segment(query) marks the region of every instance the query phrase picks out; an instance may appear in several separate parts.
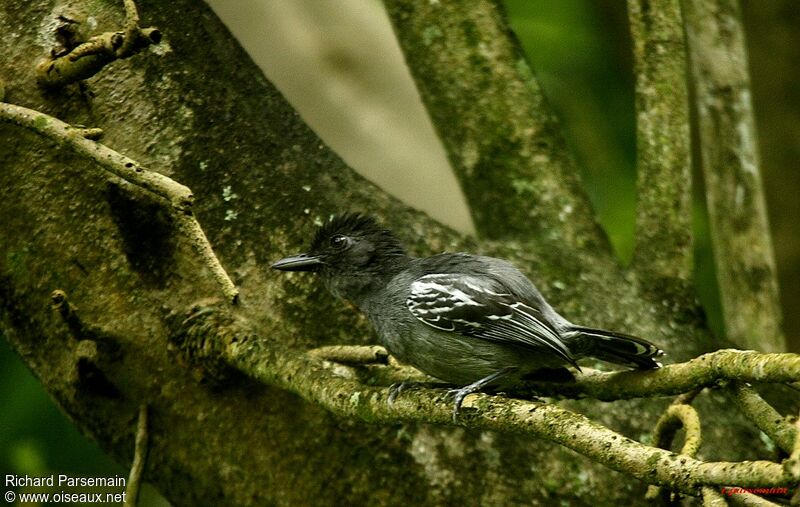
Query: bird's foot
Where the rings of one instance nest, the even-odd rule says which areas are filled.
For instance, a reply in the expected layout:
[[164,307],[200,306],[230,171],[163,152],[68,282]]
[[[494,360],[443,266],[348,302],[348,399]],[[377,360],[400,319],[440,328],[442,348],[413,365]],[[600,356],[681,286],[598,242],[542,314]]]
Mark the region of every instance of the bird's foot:
[[467,395],[477,392],[480,388],[475,388],[473,383],[460,389],[448,389],[445,397],[452,398],[454,403],[452,417],[454,425],[457,423],[463,401]]
[[467,395],[480,391],[486,387],[513,372],[517,371],[517,367],[507,367],[500,370],[461,388],[457,389],[449,389],[445,395],[454,399],[453,422],[457,424],[460,411],[463,401]]

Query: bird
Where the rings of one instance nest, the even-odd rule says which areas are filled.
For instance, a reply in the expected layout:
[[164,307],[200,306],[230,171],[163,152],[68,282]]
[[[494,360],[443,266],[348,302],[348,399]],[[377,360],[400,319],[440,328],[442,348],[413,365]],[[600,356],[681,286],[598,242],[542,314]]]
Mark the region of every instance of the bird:
[[[660,348],[647,340],[623,333],[573,324],[554,310],[533,283],[517,268],[507,260],[466,253],[442,253],[426,257],[411,257],[399,239],[372,216],[360,213],[345,213],[331,218],[318,228],[307,252],[282,258],[270,266],[276,270],[313,272],[319,275],[327,288],[334,296],[351,302],[366,316],[374,328],[382,345],[400,362],[408,364],[437,379],[457,387],[447,392],[454,397],[453,420],[457,422],[464,397],[473,392],[510,385],[538,372],[573,367],[580,371],[577,359],[589,357],[642,370],[662,367],[656,359],[664,354]],[[389,399],[390,404],[409,383],[393,385]]]

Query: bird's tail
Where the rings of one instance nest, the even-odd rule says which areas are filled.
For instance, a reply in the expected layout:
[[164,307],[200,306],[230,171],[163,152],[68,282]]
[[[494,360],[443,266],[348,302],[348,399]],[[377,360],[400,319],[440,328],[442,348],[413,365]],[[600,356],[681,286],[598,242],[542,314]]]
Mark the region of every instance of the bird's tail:
[[661,363],[654,359],[665,354],[660,348],[646,340],[631,335],[599,329],[575,326],[570,329],[573,336],[569,348],[580,355],[590,356],[609,362],[628,366],[640,369],[652,369],[661,367]]

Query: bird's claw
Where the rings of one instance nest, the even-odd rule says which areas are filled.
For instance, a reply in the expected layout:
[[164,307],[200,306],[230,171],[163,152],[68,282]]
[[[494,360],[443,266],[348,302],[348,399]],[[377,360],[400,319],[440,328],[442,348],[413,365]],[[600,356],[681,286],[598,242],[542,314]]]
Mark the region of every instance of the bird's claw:
[[452,418],[454,424],[458,424],[458,419],[463,401],[467,395],[471,394],[476,391],[468,387],[457,389],[449,389],[446,393],[446,397],[453,399],[454,404]]
[[[404,381],[399,383],[392,384],[389,388],[389,395],[386,402],[391,406],[402,392],[407,390],[430,385],[423,382]],[[454,399],[453,422],[457,424],[461,406],[465,397],[475,391],[468,388],[461,388],[459,389],[448,389],[445,394],[446,397]]]
[[392,405],[396,399],[403,391],[416,388],[426,384],[421,382],[407,381],[392,384],[389,388],[389,395],[387,401],[388,405]]
[[502,369],[492,374],[478,380],[464,387],[456,389],[450,389],[446,392],[448,397],[452,396],[454,399],[453,422],[457,423],[462,403],[467,395],[480,391],[486,386],[491,384],[501,378],[517,370],[517,367],[511,366]]
[[387,401],[388,405],[392,405],[399,394],[404,390],[404,386],[405,382],[401,382],[399,383],[393,383],[389,388],[389,395]]

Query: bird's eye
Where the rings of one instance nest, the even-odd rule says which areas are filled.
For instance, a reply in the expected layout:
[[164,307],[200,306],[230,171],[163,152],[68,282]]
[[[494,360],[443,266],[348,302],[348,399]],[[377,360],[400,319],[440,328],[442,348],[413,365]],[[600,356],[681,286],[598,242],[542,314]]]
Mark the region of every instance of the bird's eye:
[[330,238],[330,242],[331,246],[337,249],[343,249],[349,244],[350,240],[347,236],[341,235],[335,235]]

